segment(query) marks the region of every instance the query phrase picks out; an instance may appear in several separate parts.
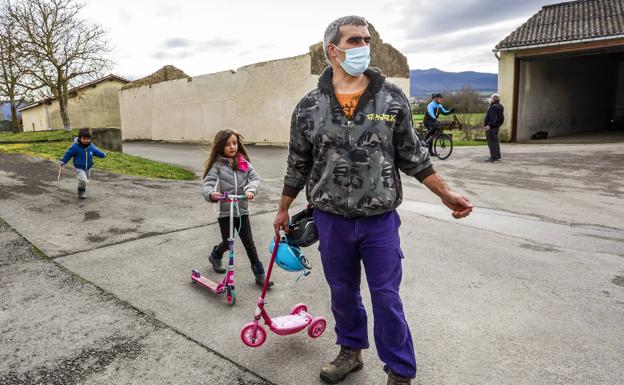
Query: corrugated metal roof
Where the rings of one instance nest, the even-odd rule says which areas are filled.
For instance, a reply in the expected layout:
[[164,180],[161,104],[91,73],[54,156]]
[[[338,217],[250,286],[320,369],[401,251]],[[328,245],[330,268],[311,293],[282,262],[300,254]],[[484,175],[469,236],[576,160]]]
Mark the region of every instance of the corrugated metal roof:
[[569,42],[590,39],[617,37],[624,35],[624,0],[579,0],[545,6],[537,13],[498,44],[495,49],[521,48],[527,46]]

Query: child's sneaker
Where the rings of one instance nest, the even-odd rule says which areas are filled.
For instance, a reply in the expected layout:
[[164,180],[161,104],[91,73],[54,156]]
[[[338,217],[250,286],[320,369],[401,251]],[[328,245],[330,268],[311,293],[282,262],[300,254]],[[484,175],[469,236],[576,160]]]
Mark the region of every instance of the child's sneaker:
[[225,273],[226,269],[223,267],[222,258],[219,257],[216,252],[217,246],[215,246],[212,251],[209,257],[209,262],[211,263],[213,270],[217,273]]
[[78,198],[81,199],[86,199],[86,188],[80,188],[79,186],[78,191]]

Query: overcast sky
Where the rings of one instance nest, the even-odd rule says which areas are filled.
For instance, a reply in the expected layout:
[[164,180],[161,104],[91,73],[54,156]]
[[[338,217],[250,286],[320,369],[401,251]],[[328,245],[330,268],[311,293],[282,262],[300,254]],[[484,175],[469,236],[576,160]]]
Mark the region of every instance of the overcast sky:
[[541,8],[547,1],[523,0],[367,0],[356,2],[333,0],[318,0],[301,2],[293,0],[239,0],[221,1],[199,0],[172,1],[124,0],[88,0],[82,16],[107,28],[115,65],[113,73],[133,79],[145,76],[168,64],[174,65],[192,76],[233,69],[256,62],[283,58],[307,53],[309,46],[322,40],[323,31],[329,23],[339,17],[352,14],[363,16],[375,26],[384,41],[391,44],[407,56],[410,69],[423,69],[435,67],[447,71],[466,71],[497,72],[497,62],[492,52],[494,46]]

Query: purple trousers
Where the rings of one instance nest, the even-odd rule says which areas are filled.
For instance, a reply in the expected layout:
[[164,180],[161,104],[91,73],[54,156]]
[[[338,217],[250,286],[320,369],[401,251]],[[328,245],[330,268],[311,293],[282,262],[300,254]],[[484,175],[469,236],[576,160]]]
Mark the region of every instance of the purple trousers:
[[315,209],[314,214],[315,223],[319,234],[319,249],[326,279],[330,287],[332,311],[336,324],[337,344],[356,349],[368,348],[367,314],[362,302],[360,291],[361,275],[361,266],[364,266],[372,301],[374,320],[374,338],[379,357],[385,365],[383,369],[404,377],[414,378],[416,374],[416,360],[411,334],[404,315],[402,302],[399,293],[399,288],[402,276],[402,255],[399,236],[400,217],[395,210],[376,216],[349,218]]

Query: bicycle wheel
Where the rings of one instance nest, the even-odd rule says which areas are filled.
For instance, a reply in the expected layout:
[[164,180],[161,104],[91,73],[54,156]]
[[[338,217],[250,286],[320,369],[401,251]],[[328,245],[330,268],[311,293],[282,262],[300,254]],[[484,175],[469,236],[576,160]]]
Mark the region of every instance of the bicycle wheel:
[[444,160],[448,158],[451,154],[453,149],[452,137],[447,134],[441,134],[435,138],[433,145],[434,153],[439,159]]

